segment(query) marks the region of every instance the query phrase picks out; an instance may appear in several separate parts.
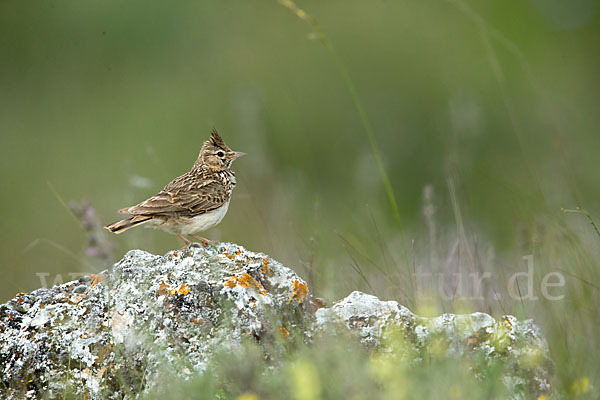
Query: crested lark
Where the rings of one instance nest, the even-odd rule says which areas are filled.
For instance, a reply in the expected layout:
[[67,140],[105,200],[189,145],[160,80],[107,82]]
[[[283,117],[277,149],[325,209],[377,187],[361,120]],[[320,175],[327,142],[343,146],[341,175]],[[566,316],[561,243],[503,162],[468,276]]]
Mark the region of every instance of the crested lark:
[[233,161],[246,153],[232,151],[224,142],[217,132],[213,128],[210,138],[203,145],[197,160],[190,171],[174,179],[157,194],[137,205],[119,210],[119,214],[132,214],[127,218],[105,227],[110,231],[119,234],[133,227],[143,224],[175,234],[186,243],[185,248],[192,243],[183,236],[188,235],[198,240],[205,246],[211,242],[207,239],[193,235],[217,225],[226,214],[233,189],[236,183],[235,174],[230,168]]

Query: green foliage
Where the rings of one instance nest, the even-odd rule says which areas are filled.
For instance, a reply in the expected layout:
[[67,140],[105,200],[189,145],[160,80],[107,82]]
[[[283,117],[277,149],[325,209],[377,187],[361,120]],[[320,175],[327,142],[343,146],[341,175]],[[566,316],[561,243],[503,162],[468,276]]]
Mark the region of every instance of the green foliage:
[[191,399],[210,399],[214,398],[231,399],[287,399],[306,400],[329,399],[413,399],[417,398],[486,399],[491,397],[499,399],[510,398],[502,382],[504,374],[501,364],[488,364],[481,374],[476,372],[477,363],[464,359],[453,360],[432,355],[418,362],[408,363],[387,352],[368,352],[353,339],[343,336],[320,339],[311,346],[306,346],[282,359],[265,357],[265,348],[249,342],[241,347],[222,354],[208,367],[205,373],[187,381],[165,382],[163,387],[146,398]]
[[[11,0],[0,3],[0,166],[2,220],[0,303],[17,293],[40,287],[39,272],[70,279],[68,273],[92,273],[105,267],[106,262],[85,253],[90,230],[72,220],[64,200],[87,198],[105,224],[117,218],[116,210],[144,199],[191,166],[211,127],[216,126],[231,146],[250,155],[235,166],[239,182],[227,218],[207,235],[265,251],[306,277],[313,292],[332,301],[355,289],[398,300],[420,314],[481,311],[535,319],[547,337],[556,366],[555,386],[568,396],[590,397],[598,386],[600,303],[600,247],[594,222],[600,193],[597,107],[599,102],[597,44],[600,27],[596,2],[426,2],[304,1],[297,4],[281,0],[299,19],[273,1],[167,3],[158,1],[48,2],[40,4]],[[337,341],[303,349],[272,369],[253,344],[235,354],[225,355],[212,373],[167,388],[171,394],[232,398],[245,394],[275,399],[280,392],[296,398],[402,398],[452,397],[501,398],[496,366],[490,366],[490,381],[483,384],[443,360],[410,368],[380,360],[378,355],[351,351]],[[138,246],[159,254],[180,244],[162,232],[140,230],[102,241],[118,243],[116,257]],[[522,257],[533,255],[535,300],[510,297],[506,285],[510,275],[527,270]],[[456,276],[490,272],[480,295],[461,291]],[[545,275],[560,272],[566,285],[550,289],[562,300],[550,300],[539,291]],[[591,224],[560,212],[560,208],[578,205]],[[305,39],[305,20],[325,48]],[[435,277],[426,285],[417,278],[422,271]],[[313,382],[315,392],[298,390],[302,382]]]

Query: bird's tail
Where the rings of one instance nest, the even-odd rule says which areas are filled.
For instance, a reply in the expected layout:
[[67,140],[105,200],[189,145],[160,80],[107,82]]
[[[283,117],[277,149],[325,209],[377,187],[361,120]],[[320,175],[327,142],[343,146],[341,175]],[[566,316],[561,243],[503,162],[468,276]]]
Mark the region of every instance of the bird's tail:
[[127,230],[140,224],[147,222],[153,218],[149,216],[139,215],[134,215],[122,220],[116,222],[112,224],[105,226],[106,229],[114,233],[119,234]]

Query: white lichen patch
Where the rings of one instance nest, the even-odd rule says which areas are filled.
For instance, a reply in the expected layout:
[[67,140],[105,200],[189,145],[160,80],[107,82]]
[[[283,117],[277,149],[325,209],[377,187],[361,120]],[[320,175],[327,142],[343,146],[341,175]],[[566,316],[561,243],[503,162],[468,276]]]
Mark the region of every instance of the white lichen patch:
[[358,332],[362,343],[368,346],[379,346],[384,335],[384,328],[392,326],[407,326],[414,323],[415,317],[408,309],[400,305],[394,301],[381,301],[377,297],[360,292],[354,291],[344,299],[336,303],[330,308],[324,308],[317,310],[316,315],[317,325],[318,329],[325,330],[331,327],[332,322],[341,321],[350,329]]
[[131,334],[130,329],[134,322],[134,314],[130,310],[126,310],[120,311],[116,308],[110,312],[108,321],[114,341],[114,343],[119,344],[124,343],[125,339]]

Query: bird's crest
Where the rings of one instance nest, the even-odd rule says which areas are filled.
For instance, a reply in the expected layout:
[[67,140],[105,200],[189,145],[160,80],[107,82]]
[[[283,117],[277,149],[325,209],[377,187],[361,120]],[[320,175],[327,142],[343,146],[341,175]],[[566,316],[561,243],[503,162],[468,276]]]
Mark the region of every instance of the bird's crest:
[[218,133],[215,127],[211,130],[210,143],[214,145],[221,148],[226,149],[227,147],[225,143]]

